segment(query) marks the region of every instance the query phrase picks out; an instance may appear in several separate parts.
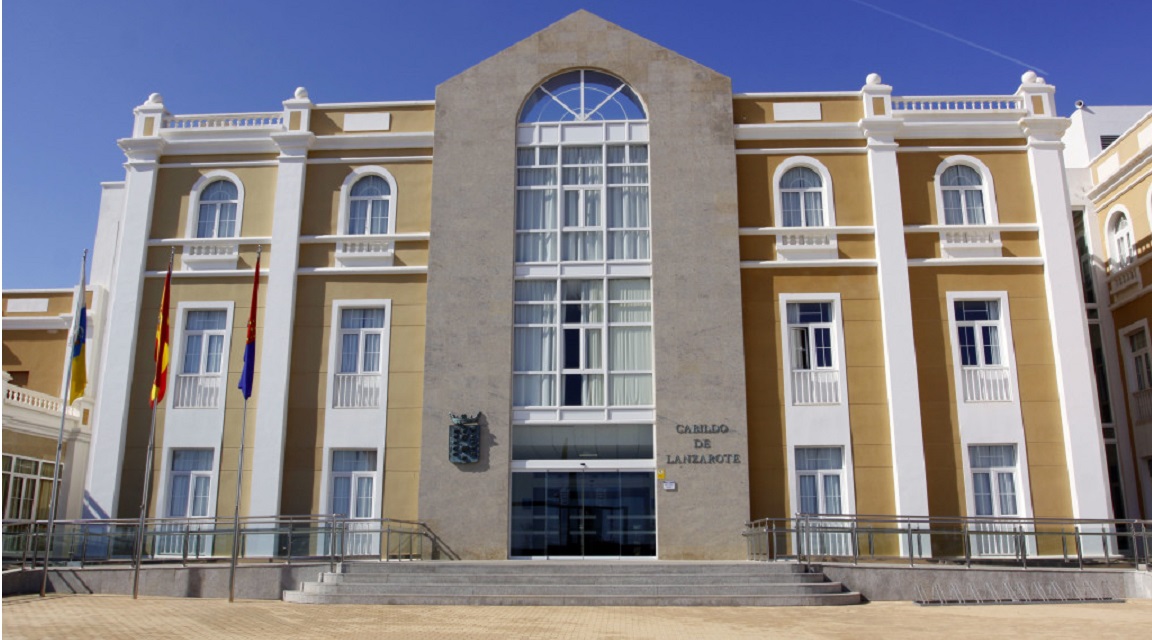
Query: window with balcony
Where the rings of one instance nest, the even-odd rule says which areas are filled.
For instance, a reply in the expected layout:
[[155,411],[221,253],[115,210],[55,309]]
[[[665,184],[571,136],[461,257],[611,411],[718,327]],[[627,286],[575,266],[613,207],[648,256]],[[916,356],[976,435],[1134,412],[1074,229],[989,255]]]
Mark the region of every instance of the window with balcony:
[[336,333],[338,360],[333,380],[332,401],[334,409],[347,409],[380,408],[386,363],[383,354],[385,346],[386,308],[344,308],[339,310],[339,327]]
[[336,252],[337,265],[347,267],[367,267],[392,265],[395,242],[390,235],[395,233],[395,213],[396,183],[391,174],[381,167],[370,166],[357,168],[346,179],[342,187],[339,215],[339,232],[343,237],[337,241]]
[[945,160],[938,169],[935,177],[938,223],[948,228],[940,232],[941,252],[944,257],[993,257],[1002,255],[999,232],[993,227],[999,223],[991,174],[986,165],[975,158],[964,156],[956,156]]
[[804,157],[794,157],[783,161],[774,174],[774,203],[778,225],[789,230],[777,234],[777,252],[781,260],[800,259],[829,259],[837,257],[834,213],[830,174],[824,166],[814,158]]
[[183,268],[192,270],[205,269],[232,269],[236,267],[239,243],[236,239],[240,233],[244,196],[243,186],[238,177],[228,171],[211,171],[201,177],[193,187],[190,199],[187,234],[190,239],[184,247],[182,260]]
[[374,488],[377,462],[376,450],[337,450],[332,452],[332,460],[330,504],[330,513],[354,519],[372,518],[374,514]]
[[844,475],[843,452],[842,447],[797,447],[795,451],[798,495],[798,510],[800,514],[838,515],[844,512],[841,489]]
[[209,517],[210,491],[212,481],[213,449],[173,449],[172,454],[168,488],[168,504],[165,512],[167,517],[183,518],[188,517]]
[[181,363],[173,395],[173,407],[187,409],[214,408],[219,406],[224,386],[227,336],[227,312],[222,309],[210,310],[188,310],[184,317]]
[[972,503],[974,508],[973,515],[981,517],[1012,517],[1020,515],[1017,502],[1017,457],[1015,445],[974,445],[969,447],[969,452],[973,497]]
[[838,404],[840,400],[840,379],[836,356],[837,350],[834,340],[837,326],[834,321],[833,306],[832,302],[796,302],[787,304],[788,339],[789,343],[792,402],[797,405],[814,404]]
[[1112,216],[1108,226],[1109,250],[1110,248],[1113,269],[1122,268],[1131,263],[1135,256],[1132,226],[1125,212],[1117,211]]
[[961,367],[962,383],[965,402],[1011,401],[1011,378],[1007,361],[1003,354],[1000,300],[956,300],[953,306],[956,335],[956,345]]

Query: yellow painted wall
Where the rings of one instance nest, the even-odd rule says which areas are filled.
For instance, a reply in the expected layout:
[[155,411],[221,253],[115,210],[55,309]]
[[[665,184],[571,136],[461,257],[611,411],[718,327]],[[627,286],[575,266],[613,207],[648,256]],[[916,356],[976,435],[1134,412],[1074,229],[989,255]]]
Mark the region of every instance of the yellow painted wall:
[[787,293],[840,293],[843,322],[857,512],[868,514],[894,514],[894,491],[891,456],[891,444],[886,395],[878,287],[874,269],[803,269],[771,270],[749,269],[742,271],[744,335],[747,389],[752,518],[781,517],[790,514],[784,420],[785,402],[783,377],[787,366],[781,343],[780,295]]
[[[186,237],[187,233],[188,216],[193,186],[204,175],[211,172],[215,168],[196,168],[164,167],[158,172],[151,238],[156,239]],[[270,236],[272,232],[272,213],[274,204],[277,168],[273,166],[257,166],[253,167],[231,167],[226,170],[236,175],[243,184],[244,196],[240,236]]]
[[761,124],[774,122],[772,104],[794,102],[819,102],[821,106],[821,122],[858,122],[863,116],[863,106],[860,98],[856,96],[781,96],[779,97],[740,97],[733,100],[734,123],[739,124]]
[[[936,201],[935,174],[942,161],[954,155],[968,155],[976,158],[987,165],[992,175],[1000,224],[1036,222],[1030,173],[1025,153],[1021,151],[989,152],[942,152],[926,151],[901,153],[897,155],[905,225],[943,224],[943,217],[937,210]],[[904,141],[909,145],[926,146],[928,141]]]
[[[315,164],[307,168],[301,235],[321,235],[339,233],[338,224],[341,186],[354,169],[365,165],[355,164]],[[380,166],[389,171],[396,181],[396,193],[393,199],[397,233],[427,232],[430,228],[432,163],[422,162],[418,163],[379,163],[371,166]],[[410,246],[398,247],[398,255],[401,248],[408,250]],[[407,261],[416,259],[408,256]]]
[[951,334],[948,321],[947,293],[963,291],[1007,291],[1021,411],[1026,443],[1034,513],[1038,517],[1072,517],[1071,503],[1055,372],[1055,363],[1041,267],[958,267],[950,268],[911,268],[910,281],[930,510],[938,516],[966,515],[961,441],[957,416]]
[[426,279],[423,275],[374,276],[302,277],[299,281],[289,393],[289,413],[286,441],[282,506],[285,514],[317,513],[321,504],[320,487],[323,464],[324,423],[333,301],[345,299],[392,299],[392,317],[389,362],[386,457],[384,461],[383,516],[414,520],[417,515],[421,411],[423,396],[424,333],[426,298]]
[[425,105],[405,105],[370,107],[361,108],[345,107],[314,109],[311,115],[311,131],[317,135],[332,135],[343,134],[344,115],[349,112],[362,113],[391,113],[390,133],[430,132],[434,130],[435,105],[429,104]]
[[[870,193],[867,158],[865,154],[845,153],[822,153],[818,154],[805,154],[818,160],[827,167],[832,181],[836,220],[837,226],[871,226],[873,221],[870,198],[859,195]],[[776,169],[790,156],[778,155],[739,155],[737,159],[737,168],[739,219],[741,227],[757,227],[780,226],[773,208],[773,176]]]

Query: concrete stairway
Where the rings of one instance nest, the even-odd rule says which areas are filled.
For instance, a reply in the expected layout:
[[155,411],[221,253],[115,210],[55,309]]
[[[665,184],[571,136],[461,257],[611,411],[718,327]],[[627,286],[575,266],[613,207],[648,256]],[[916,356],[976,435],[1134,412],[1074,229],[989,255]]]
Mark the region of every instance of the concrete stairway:
[[322,573],[318,582],[303,583],[298,591],[284,591],[283,600],[296,603],[324,604],[612,606],[781,606],[858,604],[861,600],[859,593],[847,591],[841,583],[829,582],[822,573],[806,573],[802,565],[783,563],[622,561],[614,562],[560,562],[554,561],[444,562],[380,563],[344,563],[334,572]]

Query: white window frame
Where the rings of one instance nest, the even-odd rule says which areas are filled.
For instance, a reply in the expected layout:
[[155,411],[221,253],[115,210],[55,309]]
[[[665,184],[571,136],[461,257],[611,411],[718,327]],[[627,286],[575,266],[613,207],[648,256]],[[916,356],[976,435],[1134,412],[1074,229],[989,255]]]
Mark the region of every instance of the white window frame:
[[[1143,424],[1152,422],[1152,379],[1145,379],[1146,387],[1141,389],[1138,370],[1142,359],[1147,375],[1147,367],[1152,365],[1152,334],[1149,330],[1149,321],[1145,318],[1122,328],[1118,331],[1128,395],[1130,417],[1133,424]],[[1146,339],[1146,346],[1142,352],[1133,352],[1131,344],[1131,337],[1142,331]]]
[[[953,368],[956,376],[957,402],[1014,402],[1018,392],[1017,376],[1007,291],[963,291],[947,293],[946,297]],[[978,365],[964,365],[960,349],[959,330],[961,323],[957,320],[954,303],[962,301],[998,301],[1000,318],[997,322],[999,338],[999,351],[1001,363],[997,365],[989,365],[984,362],[982,331],[975,331],[979,338],[978,355],[982,363]],[[963,323],[977,325],[990,324],[991,320],[980,323]]]
[[[164,501],[160,506],[165,518],[178,518],[182,519],[201,518],[210,518],[214,516],[216,475],[215,473],[216,453],[213,448],[189,447],[175,447],[166,450],[168,468],[167,472]],[[210,451],[211,464],[209,470],[183,471],[174,471],[175,454],[182,451]],[[185,501],[185,515],[173,515],[169,513],[170,501],[173,483],[177,476],[189,476],[189,489]],[[199,516],[190,514],[194,501],[195,491],[195,484],[198,479],[207,478],[208,482],[207,502],[204,514]]]
[[[330,328],[328,369],[326,399],[326,407],[331,410],[341,411],[386,410],[389,367],[390,334],[392,321],[392,301],[388,299],[346,299],[333,302]],[[343,311],[354,309],[384,309],[384,323],[381,329],[380,372],[375,372],[379,377],[379,405],[359,407],[338,407],[334,405],[337,377],[340,373],[340,365],[342,357],[342,341],[341,316]],[[359,369],[362,365],[363,341],[359,344],[358,369],[357,375],[364,374]]]
[[[342,184],[339,195],[335,258],[336,266],[345,268],[390,266],[394,263],[396,223],[399,211],[399,194],[396,180],[388,170],[381,166],[371,165],[358,167],[352,170]],[[348,233],[348,221],[350,214],[351,190],[355,183],[366,176],[376,176],[386,180],[392,194],[386,197],[389,207],[386,234],[355,233]]]
[[[239,239],[243,233],[243,218],[245,198],[244,183],[236,174],[225,170],[214,170],[204,173],[194,184],[190,193],[184,237],[192,241],[184,245],[181,263],[183,270],[210,270],[235,269],[238,262]],[[235,230],[235,236],[197,239],[196,234],[198,226],[201,194],[210,184],[222,180],[230,182],[237,188],[237,200]],[[216,232],[219,227],[219,221],[217,217]]]
[[[167,397],[167,407],[171,410],[181,411],[203,409],[223,409],[227,395],[231,356],[231,339],[236,329],[233,325],[235,303],[231,301],[220,301],[216,302],[179,302],[175,313],[176,329],[169,362],[169,375]],[[187,317],[190,311],[223,311],[225,315],[225,328],[222,333],[224,337],[221,358],[221,370],[217,376],[214,374],[209,377],[218,377],[217,402],[200,407],[202,403],[177,403],[179,392],[177,388],[183,375],[183,365],[188,333],[186,329]],[[201,353],[201,366],[205,355]],[[205,376],[201,373],[188,375]]]
[[[1105,229],[1111,270],[1116,271],[1124,268],[1133,263],[1135,259],[1135,239],[1133,225],[1133,219],[1126,207],[1117,206],[1110,211],[1106,219]],[[1121,235],[1116,232],[1115,227],[1122,217],[1128,226]]]
[[[783,230],[776,236],[776,248],[779,260],[836,259],[838,255],[834,190],[831,174],[825,165],[816,158],[808,156],[793,156],[782,161],[773,174],[771,187],[772,191],[774,219],[776,226]],[[803,226],[785,228],[782,198],[781,180],[786,172],[798,166],[814,170],[822,180],[821,193],[824,221],[824,225],[815,227]]]
[[[793,462],[795,466],[796,497],[797,501],[794,511],[801,515],[828,515],[835,516],[853,513],[848,508],[846,485],[847,474],[844,465],[847,460],[843,446],[834,445],[828,446],[806,445],[792,447]],[[839,449],[841,456],[841,467],[834,469],[800,470],[795,458],[799,449]],[[817,485],[817,504],[818,508],[816,513],[804,513],[800,511],[801,501],[800,494],[801,476],[815,476]],[[826,496],[824,482],[826,476],[834,476],[839,479],[840,487],[840,513],[831,514],[826,512]]]
[[[810,294],[780,294],[780,317],[783,351],[786,355],[785,386],[788,404],[795,406],[842,405],[847,398],[846,381],[845,353],[840,293],[830,294],[814,293]],[[793,362],[792,325],[788,322],[788,305],[804,303],[828,303],[831,307],[831,318],[829,322],[803,325],[809,328],[810,342],[813,359],[815,354],[812,327],[830,328],[830,334],[833,363],[833,367],[811,367],[807,369],[797,369]],[[802,390],[797,388],[796,372],[804,371],[834,373],[836,399],[824,401],[801,401],[806,395]]]
[[[31,507],[31,520],[41,519],[37,509],[42,492],[51,492],[54,479],[52,474],[44,475],[44,467],[54,465],[54,461],[41,459],[10,453],[3,453],[4,457],[9,458],[10,468],[2,471],[8,482],[7,491],[4,496],[3,512],[5,521],[23,519],[15,517],[13,511],[19,511],[21,503],[29,499]],[[17,461],[29,461],[35,464],[34,472],[16,471]],[[63,483],[65,476],[62,471],[57,471],[55,481]],[[17,484],[21,486],[17,493]],[[62,461],[61,468],[65,467]]]
[[[944,159],[937,168],[933,181],[936,210],[936,221],[938,225],[947,229],[940,232],[940,250],[943,257],[961,258],[970,257],[1002,257],[1002,245],[999,232],[995,228],[999,223],[999,219],[994,182],[991,170],[980,159],[966,155],[955,155]],[[946,220],[942,181],[943,173],[952,167],[957,165],[968,166],[980,175],[985,218],[984,224],[968,224],[967,219],[967,209],[964,210],[965,220],[963,224],[949,225]]]
[[[379,518],[381,501],[378,489],[380,482],[382,462],[382,451],[373,447],[357,448],[340,447],[328,449],[326,453],[325,467],[327,471],[326,476],[326,485],[325,503],[323,513],[328,514],[334,514],[333,493],[336,477],[349,477],[350,481],[349,511],[354,513],[357,500],[358,480],[364,478],[371,480],[371,513],[366,516],[357,516],[351,513],[341,515],[350,520],[369,520]],[[374,469],[363,471],[347,471],[335,472],[334,467],[334,458],[336,453],[345,451],[362,452],[372,451],[375,455]]]
[[356,233],[349,233],[347,226],[350,214],[351,189],[356,182],[367,176],[376,176],[385,180],[389,185],[391,194],[385,198],[389,203],[389,214],[386,235],[394,234],[396,225],[398,195],[397,184],[392,174],[384,167],[372,165],[358,167],[352,170],[341,185],[339,199],[337,235],[353,235],[369,237],[382,234]]
[[[1020,469],[1021,458],[1019,445],[1014,442],[973,443],[966,443],[964,452],[968,476],[968,490],[967,505],[969,517],[988,518],[1020,518],[1025,517],[1025,508],[1021,493],[1022,487]],[[1008,446],[1013,448],[1016,464],[1011,466],[981,467],[977,468],[972,465],[971,454],[972,447],[979,446]],[[987,473],[989,476],[993,513],[980,515],[976,514],[976,497],[975,493],[976,481],[976,474]],[[1016,514],[1002,514],[1001,509],[1001,496],[999,482],[999,476],[1004,474],[1011,474],[1014,494],[1013,498],[1016,508]]]

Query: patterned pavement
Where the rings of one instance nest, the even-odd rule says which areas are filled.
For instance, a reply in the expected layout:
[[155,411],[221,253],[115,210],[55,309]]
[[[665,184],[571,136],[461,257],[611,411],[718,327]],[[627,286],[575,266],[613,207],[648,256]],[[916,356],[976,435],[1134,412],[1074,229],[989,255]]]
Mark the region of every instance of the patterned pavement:
[[848,607],[783,607],[777,608],[505,607],[294,605],[276,601],[237,601],[148,597],[135,601],[126,596],[92,595],[60,595],[41,599],[35,596],[9,597],[2,601],[4,639],[92,639],[321,638],[490,639],[525,638],[649,638],[661,640],[715,638],[874,638],[929,637],[972,638],[1006,637],[1083,638],[1142,637],[1152,623],[1152,600],[1136,600],[1121,604],[1037,605],[954,607],[920,607],[911,603],[880,602]]

